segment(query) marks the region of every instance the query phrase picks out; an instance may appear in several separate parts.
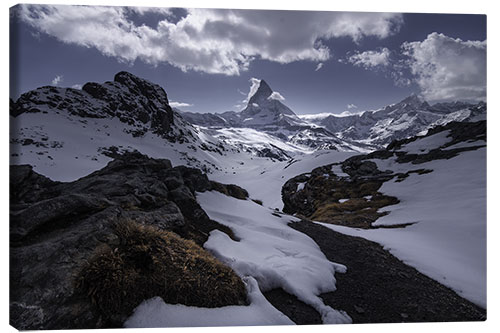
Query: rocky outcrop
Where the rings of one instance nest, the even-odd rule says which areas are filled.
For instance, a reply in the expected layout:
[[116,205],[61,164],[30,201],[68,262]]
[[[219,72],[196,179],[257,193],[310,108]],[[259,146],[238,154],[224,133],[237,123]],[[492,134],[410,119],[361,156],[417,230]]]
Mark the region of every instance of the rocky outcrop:
[[[334,163],[316,168],[309,173],[299,175],[287,181],[282,188],[283,212],[291,214],[299,214],[308,219],[360,228],[374,228],[371,224],[387,212],[379,212],[380,208],[398,203],[399,199],[382,194],[379,190],[383,183],[395,178],[395,182],[402,182],[412,173],[421,175],[432,172],[431,169],[413,166],[435,160],[452,158],[463,152],[485,147],[486,143],[486,120],[472,123],[455,122],[433,128],[424,136],[410,138],[393,142],[385,149],[362,155],[353,156],[340,163]],[[449,131],[448,136],[449,140],[445,144],[427,149],[419,153],[405,151],[405,145],[444,131]],[[392,159],[397,163],[407,163],[407,171],[380,170],[374,161]],[[458,143],[467,143],[465,146],[451,147]]]
[[[11,204],[10,239],[10,300],[11,324],[18,329],[57,329],[115,327],[126,317],[126,312],[111,318],[106,311],[92,300],[95,295],[91,285],[85,284],[87,293],[82,293],[76,286],[76,281],[86,263],[104,248],[119,249],[120,256],[111,256],[128,267],[138,260],[128,252],[122,241],[131,235],[118,232],[124,228],[116,227],[127,221],[163,232],[174,232],[201,245],[206,241],[210,231],[217,228],[233,237],[230,230],[210,219],[196,200],[195,192],[211,190],[216,187],[200,170],[181,166],[173,168],[169,160],[153,159],[136,152],[120,155],[102,169],[71,183],[54,182],[38,174],[29,165],[11,166],[10,193]],[[181,289],[165,291],[173,299],[184,300]],[[157,247],[142,254],[146,263],[149,255],[160,255]],[[228,297],[226,304],[236,304],[243,301],[240,296]],[[230,188],[229,194],[240,193],[233,186],[220,184],[216,188]],[[209,288],[225,288],[214,280]],[[128,310],[139,304],[140,296],[134,304],[127,303]],[[232,277],[228,280],[234,285],[236,280]],[[148,274],[146,269],[140,274]],[[194,298],[189,298],[192,306]],[[133,291],[134,285],[128,285]],[[193,253],[204,250],[200,248]]]
[[172,139],[170,131],[174,121],[174,113],[169,104],[166,92],[160,86],[126,72],[120,72],[115,75],[114,80],[103,83],[90,82],[83,85],[82,90],[49,86],[42,87],[22,94],[16,102],[10,101],[10,114],[15,117],[23,113],[52,112],[66,112],[70,114],[86,118],[95,118],[118,117],[122,122],[138,127],[136,133],[144,132],[149,130],[166,138]]

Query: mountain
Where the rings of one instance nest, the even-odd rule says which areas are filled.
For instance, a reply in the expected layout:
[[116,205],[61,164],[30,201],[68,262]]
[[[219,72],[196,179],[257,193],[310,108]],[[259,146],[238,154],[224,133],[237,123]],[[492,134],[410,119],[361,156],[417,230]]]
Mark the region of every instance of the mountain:
[[24,94],[15,102],[11,101],[10,106],[10,113],[13,118],[25,113],[62,114],[68,116],[95,119],[115,118],[131,127],[127,130],[135,136],[140,136],[149,131],[173,142],[190,140],[187,137],[193,137],[191,130],[183,131],[189,126],[172,109],[169,105],[167,95],[163,88],[157,85],[126,72],[120,72],[115,75],[114,80],[101,84],[93,82],[86,83],[81,90],[70,88],[64,88],[49,86],[39,88]]
[[[297,116],[289,107],[282,103],[282,98],[280,94],[272,90],[266,81],[258,79],[258,84],[252,87],[254,91],[249,95],[246,107],[240,112],[230,111],[219,113],[207,113],[179,112],[185,119],[192,124],[204,127],[200,130],[209,130],[212,135],[218,136],[219,129],[223,128],[227,135],[227,129],[246,128],[257,130],[273,136],[286,143],[292,144],[305,151],[330,149],[342,151],[353,151],[364,152],[374,148],[369,145],[341,139],[326,128],[306,121]],[[243,131],[237,130],[239,137]]]
[[253,165],[299,160],[316,152],[333,151],[366,153],[387,145],[394,139],[402,139],[425,131],[434,126],[454,121],[470,121],[485,119],[487,106],[483,103],[475,105],[459,102],[430,105],[414,96],[376,111],[367,111],[360,115],[341,117],[330,116],[311,119],[302,119],[283,103],[281,95],[273,90],[263,79],[254,86],[245,108],[240,112],[230,111],[218,114],[206,114],[183,112],[170,107],[166,91],[160,86],[127,72],[121,72],[115,75],[114,80],[102,83],[88,82],[80,89],[46,86],[24,93],[16,101],[10,100],[10,148],[11,164],[31,164],[35,171],[57,180],[73,180],[103,167],[118,154],[137,150],[154,158],[169,158],[174,165],[186,165],[199,168],[208,173],[240,174],[245,172]]
[[204,113],[182,112],[182,116],[187,120],[193,124],[204,126],[220,126],[243,127],[257,128],[270,130],[275,127],[290,128],[294,126],[309,126],[306,122],[302,120],[288,107],[280,101],[280,95],[272,90],[268,84],[263,80],[259,80],[258,85],[254,87],[255,91],[250,95],[246,106],[242,111],[238,112],[230,111],[216,114],[210,113]]
[[329,115],[324,117],[305,117],[309,122],[325,128],[345,140],[353,140],[382,148],[394,140],[410,137],[426,131],[434,126],[446,124],[452,121],[477,121],[486,119],[486,104],[481,102],[476,105],[462,102],[439,103],[432,105],[415,95],[411,95],[398,103],[392,104],[376,111],[366,111],[356,115],[344,116]]
[[[105,166],[113,158],[125,152],[139,151],[155,158],[168,158],[176,165],[186,165],[199,168],[205,172],[238,173],[250,163],[264,164],[291,160],[295,155],[311,153],[311,149],[294,142],[289,142],[261,130],[228,126],[221,130],[202,129],[186,121],[177,110],[170,107],[166,91],[158,85],[126,72],[115,74],[114,80],[102,83],[88,82],[80,89],[46,86],[24,93],[16,101],[10,100],[10,164],[30,164],[38,172],[55,180],[70,181],[86,175]],[[228,112],[225,117],[231,122],[237,122],[239,118],[235,112]]]

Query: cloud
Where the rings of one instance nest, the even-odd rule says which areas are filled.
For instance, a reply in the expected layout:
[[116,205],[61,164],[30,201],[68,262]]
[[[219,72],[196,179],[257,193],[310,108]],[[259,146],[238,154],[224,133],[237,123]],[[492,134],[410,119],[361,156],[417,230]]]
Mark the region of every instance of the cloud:
[[434,32],[428,35],[424,41],[406,42],[402,45],[403,53],[409,57],[408,64],[415,79],[421,90],[422,95],[429,100],[485,100],[486,96],[486,41],[465,41]]
[[256,93],[260,85],[261,80],[256,78],[254,78],[252,77],[249,81],[251,84],[250,89],[247,96],[241,103],[248,103],[248,102],[252,96]]
[[285,99],[279,92],[273,91],[271,95],[267,98],[270,100],[271,99],[275,100],[284,101]]
[[391,51],[387,48],[383,48],[377,51],[373,50],[365,51],[361,53],[357,53],[347,58],[347,61],[355,66],[362,67],[366,69],[370,69],[379,66],[388,66],[390,62],[390,57]]
[[322,41],[335,38],[346,37],[358,43],[365,37],[385,38],[397,32],[403,23],[402,14],[390,13],[287,11],[233,10],[221,9],[187,9],[187,15],[176,21],[165,14],[156,27],[135,24],[128,15],[132,9],[127,7],[58,6],[56,5],[22,5],[20,15],[22,19],[37,30],[54,37],[63,42],[96,49],[106,56],[114,57],[123,62],[133,62],[139,59],[148,64],[157,65],[161,63],[168,63],[184,71],[190,70],[229,75],[238,75],[249,68],[250,63],[256,58],[281,63],[287,63],[304,60],[319,62],[325,61],[331,57],[331,50]]
[[180,108],[185,108],[193,106],[193,104],[192,104],[181,102],[170,101],[169,104],[171,107]]
[[349,109],[357,109],[357,106],[354,104],[348,104],[347,107]]
[[362,114],[366,112],[367,111],[358,111],[354,112],[346,110],[341,113],[336,115],[338,117],[358,116],[361,116]]
[[52,85],[56,86],[60,84],[58,83],[61,83],[64,79],[62,75],[58,75],[51,81]]
[[323,63],[318,63],[317,67],[316,67],[315,71],[319,71],[323,66]]

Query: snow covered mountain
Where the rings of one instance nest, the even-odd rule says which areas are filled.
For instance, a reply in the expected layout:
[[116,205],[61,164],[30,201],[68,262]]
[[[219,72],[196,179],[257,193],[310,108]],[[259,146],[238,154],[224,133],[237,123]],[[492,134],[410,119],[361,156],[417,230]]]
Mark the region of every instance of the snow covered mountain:
[[227,134],[228,129],[235,130],[241,135],[241,128],[247,128],[266,133],[279,139],[284,142],[300,147],[305,150],[315,150],[330,149],[342,151],[353,151],[364,152],[373,149],[372,145],[341,139],[323,126],[319,126],[306,121],[297,116],[292,110],[281,102],[282,98],[280,94],[272,90],[264,80],[257,80],[257,84],[252,86],[248,99],[247,105],[241,112],[229,111],[222,113],[206,113],[180,112],[183,117],[191,123],[210,130],[216,136],[219,129],[224,128],[224,132]]
[[331,131],[344,140],[353,140],[382,148],[394,140],[398,140],[416,135],[438,125],[443,125],[453,121],[477,121],[486,119],[486,104],[481,102],[476,105],[462,102],[439,103],[432,105],[422,100],[417,95],[412,95],[399,102],[374,111],[366,111],[359,114],[347,116],[326,115],[321,117],[303,117],[303,119]]
[[[225,136],[216,132],[218,137],[211,135],[209,131],[201,131],[188,122],[170,107],[166,93],[162,87],[126,72],[119,72],[113,80],[102,84],[90,82],[79,89],[45,86],[21,95],[17,101],[10,101],[10,128],[11,164],[31,164],[36,171],[56,180],[73,180],[105,166],[118,153],[137,150],[152,157],[169,159],[176,165],[186,165],[199,168],[206,172],[237,172],[246,160],[267,161],[289,160],[292,155],[304,153],[304,149],[259,131],[245,131],[241,134],[230,132]],[[249,141],[249,135],[254,139]]]
[[126,72],[119,72],[113,80],[101,84],[89,82],[80,89],[45,86],[21,95],[17,101],[10,101],[11,143],[11,164],[32,164],[36,171],[57,180],[73,180],[105,166],[117,153],[136,150],[154,158],[169,158],[174,165],[186,165],[199,168],[208,173],[217,172],[235,174],[247,171],[249,165],[299,160],[327,150],[350,152],[369,152],[380,146],[386,146],[393,138],[405,138],[426,130],[435,125],[455,121],[485,119],[486,105],[482,103],[475,105],[463,103],[442,103],[431,106],[414,96],[378,111],[368,111],[360,115],[345,117],[318,117],[314,120],[300,118],[280,100],[279,94],[273,91],[265,81],[260,80],[248,96],[247,106],[240,112],[231,111],[220,114],[207,114],[180,112],[170,107],[165,90],[160,86]]

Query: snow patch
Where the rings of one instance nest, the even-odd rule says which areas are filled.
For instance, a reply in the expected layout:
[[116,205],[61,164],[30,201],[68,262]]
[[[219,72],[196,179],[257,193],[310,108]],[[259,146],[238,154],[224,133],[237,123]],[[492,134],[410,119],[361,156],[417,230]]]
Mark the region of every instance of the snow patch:
[[212,252],[219,259],[234,269],[236,273],[243,277],[252,276],[258,281],[259,287],[263,291],[281,287],[287,292],[294,295],[299,299],[315,308],[320,314],[324,323],[347,323],[352,321],[345,312],[335,310],[324,304],[318,295],[322,293],[336,290],[334,272],[345,272],[345,266],[328,261],[315,242],[306,235],[291,228],[286,224],[299,219],[289,216],[277,216],[272,214],[273,210],[261,206],[247,200],[240,200],[215,192],[197,193],[197,199],[210,218],[230,228],[240,240],[235,242],[226,234],[217,230],[212,231],[204,247]]
[[301,182],[303,183],[299,183],[297,184],[297,188],[296,192],[302,191],[303,190],[306,183],[307,182]]
[[251,277],[243,278],[247,288],[250,305],[246,306],[229,306],[217,308],[208,308],[192,307],[179,304],[166,304],[159,296],[145,301],[135,309],[133,315],[123,324],[127,328],[181,327],[203,327],[226,326],[246,326],[269,325],[294,325],[294,322],[273,307],[262,294],[255,279]]
[[401,147],[401,151],[404,151],[410,154],[424,154],[429,152],[430,150],[438,148],[452,141],[452,138],[447,136],[450,135],[450,131],[446,130],[426,137],[421,138],[406,144]]

